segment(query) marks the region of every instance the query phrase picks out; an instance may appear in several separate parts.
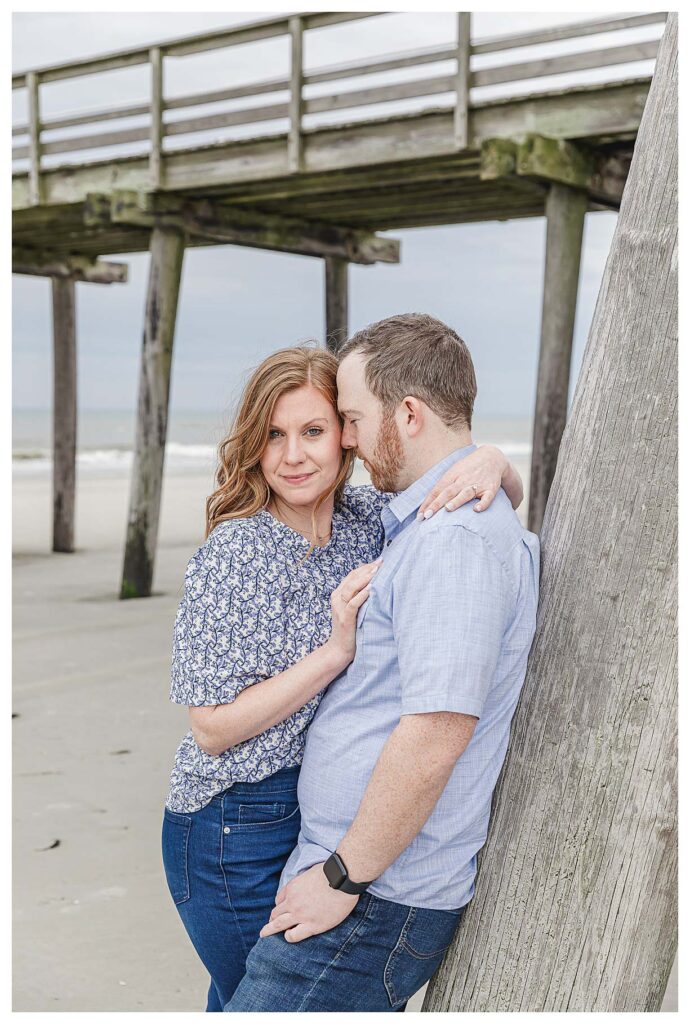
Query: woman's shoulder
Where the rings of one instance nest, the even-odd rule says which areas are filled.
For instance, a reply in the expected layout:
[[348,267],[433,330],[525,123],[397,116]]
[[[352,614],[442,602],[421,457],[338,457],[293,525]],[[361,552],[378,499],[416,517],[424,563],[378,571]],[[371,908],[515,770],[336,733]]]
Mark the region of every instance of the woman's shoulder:
[[373,517],[380,518],[381,511],[390,501],[393,495],[379,491],[371,485],[352,485],[348,484],[345,488],[341,502],[341,507],[359,519],[369,519]]
[[217,524],[189,561],[187,575],[197,572],[202,569],[227,569],[234,568],[238,570],[250,563],[266,549],[270,536],[265,529],[261,515],[257,514],[252,516],[225,520]]

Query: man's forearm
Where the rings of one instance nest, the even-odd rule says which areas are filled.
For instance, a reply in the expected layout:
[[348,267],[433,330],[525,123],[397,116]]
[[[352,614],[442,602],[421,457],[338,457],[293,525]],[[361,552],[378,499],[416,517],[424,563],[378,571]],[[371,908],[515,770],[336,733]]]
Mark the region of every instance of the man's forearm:
[[404,716],[384,746],[361,802],[357,815],[337,849],[348,869],[350,878],[356,882],[373,880],[381,874],[406,848],[421,829],[433,810],[451,774],[457,760],[471,738],[476,719],[468,716],[449,713]]

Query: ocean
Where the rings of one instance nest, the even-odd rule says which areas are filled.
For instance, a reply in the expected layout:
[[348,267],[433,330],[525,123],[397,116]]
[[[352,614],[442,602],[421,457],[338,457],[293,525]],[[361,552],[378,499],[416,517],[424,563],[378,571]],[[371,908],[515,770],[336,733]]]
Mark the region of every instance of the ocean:
[[[77,469],[79,475],[128,476],[131,467],[136,416],[136,410],[79,410]],[[229,417],[222,411],[172,409],[169,417],[165,472],[174,475],[207,475],[213,473],[216,462],[217,447],[227,431]],[[13,411],[13,475],[18,476],[41,476],[50,474],[52,465],[52,412],[44,409],[19,409]],[[512,461],[530,458],[532,422],[530,417],[520,418],[488,418],[475,420],[473,432],[476,443],[491,443],[499,446]]]

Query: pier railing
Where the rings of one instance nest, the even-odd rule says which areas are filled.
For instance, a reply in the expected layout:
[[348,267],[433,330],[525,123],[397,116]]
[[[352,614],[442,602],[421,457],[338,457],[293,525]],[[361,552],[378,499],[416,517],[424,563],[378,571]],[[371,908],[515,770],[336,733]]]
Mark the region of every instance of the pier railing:
[[[517,96],[520,83],[569,73],[627,65],[656,58],[658,39],[620,43],[578,52],[529,59],[472,68],[472,58],[663,23],[665,13],[599,19],[481,40],[471,41],[471,14],[458,13],[456,40],[449,44],[305,71],[303,55],[305,32],[382,15],[378,12],[294,14],[55,66],[14,74],[12,88],[27,90],[28,121],[13,127],[13,160],[25,164],[20,170],[28,172],[31,203],[41,202],[41,180],[45,156],[79,153],[78,164],[89,163],[88,151],[109,149],[109,159],[131,156],[133,143],[143,144],[138,155],[147,154],[151,189],[164,186],[165,140],[177,136],[188,146],[199,145],[198,134],[238,126],[256,126],[258,132],[268,122],[284,122],[289,170],[301,170],[306,115],[347,112],[348,123],[366,120],[372,115],[360,116],[363,108],[395,103],[398,114],[401,102],[442,95],[454,109],[453,145],[458,151],[468,147],[468,116],[471,89],[495,85],[515,84]],[[255,83],[171,98],[164,97],[164,62],[175,58],[285,36],[291,50],[289,75]],[[143,65],[149,66],[150,91],[142,103],[48,118],[42,116],[40,89],[46,84]],[[424,68],[454,61],[452,73],[427,75],[389,84],[357,84],[357,79],[394,71]],[[111,130],[111,123],[141,116],[148,120],[143,126]],[[306,96],[307,87],[329,82],[338,83],[330,94]],[[177,118],[171,112],[218,105],[218,111]],[[96,125],[99,130],[49,139],[53,132]],[[248,105],[222,110],[220,105],[247,99]],[[355,88],[342,89],[342,83],[354,80]],[[250,105],[260,96],[269,102]]]

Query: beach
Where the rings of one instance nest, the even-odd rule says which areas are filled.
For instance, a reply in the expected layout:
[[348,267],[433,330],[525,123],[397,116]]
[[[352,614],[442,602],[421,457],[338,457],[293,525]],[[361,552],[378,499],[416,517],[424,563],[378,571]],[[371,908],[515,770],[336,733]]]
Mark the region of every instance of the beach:
[[[51,554],[51,483],[48,474],[16,474],[13,493],[14,705],[14,1011],[191,1011],[204,1009],[207,976],[190,945],[167,891],[160,856],[160,825],[173,753],[186,728],[186,712],[167,701],[172,626],[188,558],[204,538],[204,500],[212,485],[208,471],[186,472],[178,469],[165,477],[153,597],[144,600],[118,601],[129,487],[128,474],[122,470],[78,477],[75,554]],[[672,975],[664,1010],[675,1007],[675,981]],[[513,460],[526,482],[527,460]],[[421,1007],[421,994],[408,1007]]]

